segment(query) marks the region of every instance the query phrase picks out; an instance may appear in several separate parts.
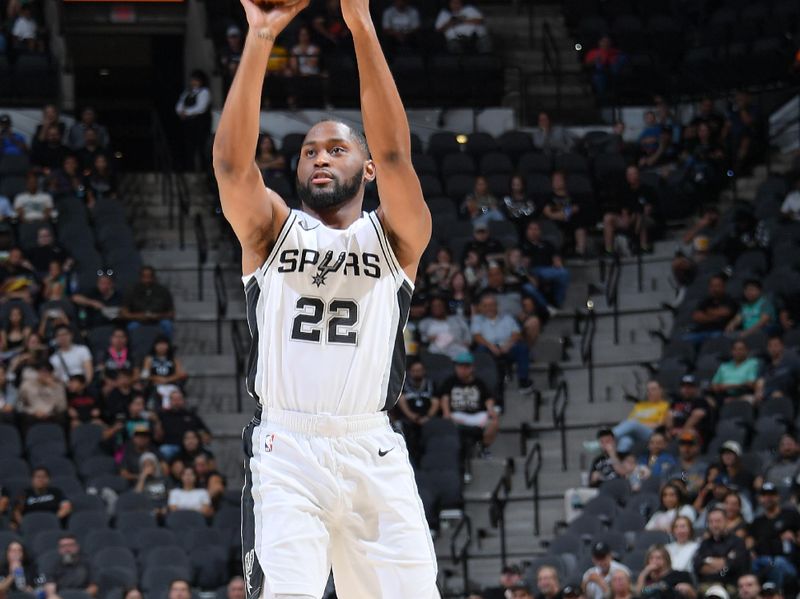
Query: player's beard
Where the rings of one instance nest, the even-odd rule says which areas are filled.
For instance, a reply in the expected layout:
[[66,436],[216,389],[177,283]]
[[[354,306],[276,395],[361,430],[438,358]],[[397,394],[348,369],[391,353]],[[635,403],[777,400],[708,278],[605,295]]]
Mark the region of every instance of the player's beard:
[[323,211],[332,209],[354,198],[361,189],[364,173],[363,168],[351,178],[342,183],[338,178],[334,178],[333,185],[323,189],[314,187],[310,182],[303,182],[298,178],[296,187],[298,196],[302,203],[315,211]]

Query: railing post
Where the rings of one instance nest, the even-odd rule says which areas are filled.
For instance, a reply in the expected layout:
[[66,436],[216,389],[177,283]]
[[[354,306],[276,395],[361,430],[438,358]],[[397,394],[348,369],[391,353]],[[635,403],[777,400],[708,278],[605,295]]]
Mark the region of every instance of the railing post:
[[636,256],[637,260],[637,285],[639,293],[643,292],[643,259],[641,246],[638,251]]
[[[534,517],[534,531],[537,536],[540,534],[540,512],[539,481],[538,479],[542,464],[541,446],[538,441],[527,456],[524,467],[525,482],[527,488],[532,489]],[[537,463],[533,466],[534,459]]]

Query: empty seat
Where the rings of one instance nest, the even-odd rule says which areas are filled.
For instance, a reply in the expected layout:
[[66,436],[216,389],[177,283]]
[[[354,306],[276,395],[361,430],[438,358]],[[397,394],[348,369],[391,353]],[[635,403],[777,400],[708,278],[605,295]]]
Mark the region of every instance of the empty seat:
[[178,531],[183,531],[192,528],[207,528],[206,519],[199,512],[187,510],[178,510],[169,513],[166,518],[166,526],[170,529]]
[[118,497],[115,508],[117,512],[130,511],[150,511],[152,507],[149,500],[148,495],[131,490],[123,493]]
[[514,169],[513,164],[509,156],[503,153],[497,152],[490,152],[482,157],[480,163],[480,172],[485,175],[503,174],[510,175]]
[[82,460],[79,466],[80,476],[86,480],[97,477],[104,474],[115,474],[117,469],[115,459],[109,456],[92,456]]
[[63,428],[58,425],[50,423],[40,423],[32,426],[28,431],[25,437],[25,447],[29,450],[34,446],[38,444],[60,442],[66,447],[66,441]]
[[497,141],[502,152],[509,156],[515,163],[524,154],[534,149],[532,137],[529,133],[518,131],[507,131],[500,135]]
[[104,550],[97,553],[91,557],[91,562],[92,568],[96,571],[100,571],[112,567],[121,567],[136,572],[137,568],[136,560],[131,550],[126,547],[115,546],[113,547],[108,547]]
[[429,139],[428,146],[428,154],[432,155],[436,160],[441,161],[444,156],[448,154],[457,153],[461,151],[461,147],[456,138],[456,133],[445,131],[440,131],[433,133]]
[[[74,462],[68,458],[58,454],[44,453],[40,451],[31,451],[31,462],[33,466],[44,466],[53,474],[57,473],[60,476],[68,476],[77,477],[77,471]],[[38,450],[48,444],[44,444],[35,446],[34,450]]]
[[636,534],[633,546],[634,550],[646,550],[655,545],[667,545],[670,541],[669,534],[663,531],[649,530],[642,530]]
[[17,428],[11,425],[5,424],[0,424],[0,456],[5,458],[18,457],[22,454],[22,442]]
[[121,531],[112,529],[96,529],[89,532],[85,537],[81,545],[82,549],[86,555],[91,556],[100,551],[110,547],[127,547],[127,544]]
[[10,478],[15,478],[30,477],[30,468],[27,462],[20,458],[14,457],[0,457],[0,481]]
[[464,174],[456,174],[447,178],[445,182],[445,190],[447,195],[455,201],[460,202],[470,193],[474,190],[475,182],[475,176]]
[[228,553],[226,549],[220,546],[213,546],[207,545],[195,549],[191,552],[190,559],[194,584],[202,589],[215,589],[226,583],[227,579],[227,571]]
[[92,530],[104,529],[108,529],[108,517],[105,512],[93,511],[81,511],[71,515],[69,519],[69,531],[81,540]]
[[587,160],[579,154],[575,153],[563,153],[555,156],[555,169],[564,171],[569,174],[586,174],[589,172],[589,168]]
[[138,552],[148,549],[160,546],[175,546],[179,544],[175,533],[171,530],[163,528],[146,528],[138,531],[133,531],[130,536],[133,540],[132,547]]
[[618,504],[614,499],[606,495],[600,494],[587,502],[582,510],[584,514],[592,515],[609,522],[612,522],[618,510]]
[[438,175],[438,167],[436,161],[432,156],[425,154],[412,154],[412,164],[417,174],[422,175],[426,174],[436,176]]
[[104,514],[107,512],[107,506],[103,500],[97,495],[93,495],[82,493],[69,498],[73,508],[73,513],[88,511],[95,511]]
[[113,565],[104,568],[94,574],[94,578],[99,588],[99,596],[107,598],[114,589],[125,589],[132,588],[137,586],[137,570]]
[[147,555],[144,565],[144,569],[151,569],[165,564],[182,568],[190,568],[190,561],[188,556],[182,547],[174,545],[172,546],[166,546],[154,547]]
[[91,423],[84,423],[72,429],[70,436],[70,446],[77,460],[81,460],[102,453],[101,445],[103,430],[100,425]]
[[469,134],[466,145],[466,152],[477,160],[482,160],[483,157],[498,150],[498,144],[491,134],[483,132],[476,132]]
[[68,498],[76,496],[83,495],[85,492],[84,488],[80,481],[74,475],[58,475],[52,477],[50,485],[60,490]]
[[59,520],[55,514],[47,512],[33,512],[24,515],[21,524],[20,530],[27,543],[31,543],[35,537],[37,533],[47,530],[56,530],[61,528]]
[[87,484],[87,490],[94,489],[97,493],[101,492],[103,488],[108,488],[119,494],[123,493],[129,489],[130,485],[128,481],[120,476],[113,474],[101,474],[90,479]]
[[525,175],[536,173],[549,175],[553,168],[552,158],[548,155],[537,152],[528,152],[521,156],[518,165],[518,172]]
[[50,529],[41,531],[35,534],[32,543],[28,544],[28,548],[35,556],[58,549],[58,542],[66,532],[59,528],[57,529]]
[[157,527],[155,516],[149,512],[136,511],[134,512],[119,512],[116,517],[116,527],[127,534],[140,532],[146,529],[152,529]]
[[445,155],[442,160],[441,170],[442,176],[446,178],[451,176],[460,174],[473,175],[476,173],[476,167],[474,159],[470,155],[459,152]]

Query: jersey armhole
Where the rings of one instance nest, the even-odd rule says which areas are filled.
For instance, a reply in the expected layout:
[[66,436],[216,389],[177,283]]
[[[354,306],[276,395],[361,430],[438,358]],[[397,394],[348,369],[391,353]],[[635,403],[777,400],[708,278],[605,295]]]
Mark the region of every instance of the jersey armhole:
[[289,214],[281,226],[274,245],[263,264],[257,270],[242,276],[242,282],[246,285],[252,277],[256,275],[258,271],[264,272],[274,260],[283,244],[284,244],[297,217],[294,210],[290,210]]
[[415,288],[414,282],[410,279],[408,275],[399,263],[392,248],[381,220],[375,211],[373,211],[367,214],[374,226],[379,239],[379,242],[392,269],[396,274],[399,273],[401,280],[405,282],[411,287],[412,294]]

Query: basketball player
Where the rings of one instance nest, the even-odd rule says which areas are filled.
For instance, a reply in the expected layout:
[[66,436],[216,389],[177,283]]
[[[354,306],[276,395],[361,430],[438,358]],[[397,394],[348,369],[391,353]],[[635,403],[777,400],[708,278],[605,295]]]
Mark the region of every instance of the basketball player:
[[[297,168],[297,187],[303,211],[290,210],[279,195],[265,187],[254,159],[258,135],[261,89],[269,55],[278,34],[309,2],[265,11],[248,0],[242,0],[250,27],[238,72],[228,96],[214,142],[214,164],[224,211],[241,244],[248,321],[252,339],[246,382],[248,391],[259,403],[257,415],[242,433],[246,455],[243,501],[243,556],[248,599],[320,599],[332,566],[338,594],[342,599],[437,599],[435,555],[403,439],[391,431],[386,414],[401,393],[405,363],[403,335],[419,260],[430,238],[431,220],[411,161],[409,128],[405,112],[376,36],[367,0],[342,0],[343,17],[352,33],[359,68],[363,121],[373,157],[360,133],[337,121],[323,121],[310,128],[302,147]],[[382,207],[370,214],[361,212],[365,184],[376,179]]]

